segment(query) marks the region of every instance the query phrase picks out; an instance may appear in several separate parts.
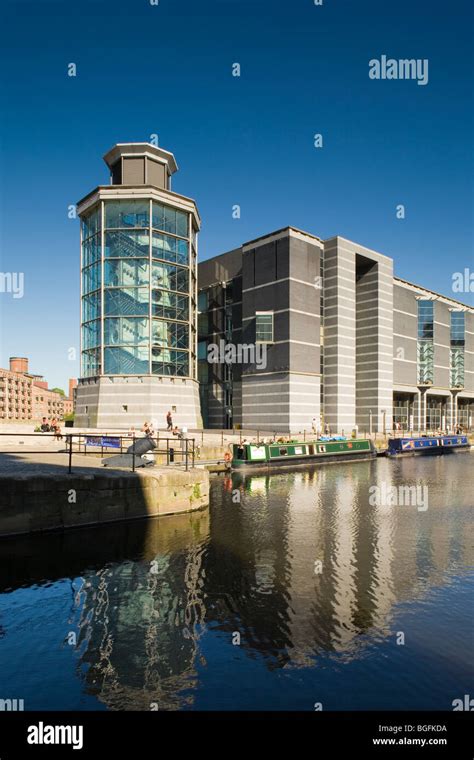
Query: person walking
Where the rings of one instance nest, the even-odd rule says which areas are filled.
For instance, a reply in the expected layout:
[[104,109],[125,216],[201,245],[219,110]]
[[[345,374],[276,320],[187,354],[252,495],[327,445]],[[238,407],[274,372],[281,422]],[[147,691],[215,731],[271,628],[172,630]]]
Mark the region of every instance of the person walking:
[[171,411],[168,411],[166,416],[167,430],[168,431],[173,430],[173,424]]

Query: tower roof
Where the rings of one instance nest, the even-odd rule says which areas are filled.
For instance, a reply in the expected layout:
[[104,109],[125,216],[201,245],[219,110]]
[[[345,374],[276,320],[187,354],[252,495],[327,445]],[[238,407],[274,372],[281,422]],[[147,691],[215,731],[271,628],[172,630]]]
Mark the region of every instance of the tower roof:
[[117,143],[102,157],[110,170],[122,156],[143,156],[148,154],[150,157],[162,163],[166,164],[170,175],[176,172],[178,168],[174,155],[170,152],[150,143],[144,142],[138,143]]

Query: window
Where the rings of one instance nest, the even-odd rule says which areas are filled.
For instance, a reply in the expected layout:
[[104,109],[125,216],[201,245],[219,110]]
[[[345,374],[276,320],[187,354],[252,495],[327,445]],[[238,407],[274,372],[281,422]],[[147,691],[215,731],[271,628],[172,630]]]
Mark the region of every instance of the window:
[[465,316],[464,312],[454,311],[451,314],[450,350],[450,386],[453,388],[460,388],[464,387],[465,377]]
[[261,342],[272,343],[274,339],[273,316],[273,312],[256,312],[256,342]]
[[208,307],[208,295],[207,291],[201,291],[198,295],[198,311],[201,313],[207,311]]
[[432,384],[434,380],[434,345],[433,341],[434,335],[434,305],[432,300],[418,300],[418,344],[417,348],[418,370],[418,383],[423,384]]
[[107,201],[105,205],[105,228],[149,227],[149,201],[127,200],[122,201]]

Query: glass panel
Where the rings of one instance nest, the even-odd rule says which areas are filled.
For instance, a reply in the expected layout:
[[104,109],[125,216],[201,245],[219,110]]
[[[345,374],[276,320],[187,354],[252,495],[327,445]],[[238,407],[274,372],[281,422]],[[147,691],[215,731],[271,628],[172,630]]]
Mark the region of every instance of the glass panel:
[[149,227],[149,201],[135,200],[124,200],[122,201],[107,201],[105,204],[105,228]]
[[91,322],[85,323],[82,328],[82,333],[83,349],[95,348],[100,345],[100,320],[96,320]]
[[149,344],[149,320],[146,318],[122,317],[120,318],[106,318],[104,324],[104,345],[117,345],[119,344],[130,345]]
[[149,257],[149,236],[148,232],[132,231],[117,231],[115,232],[107,232],[105,235],[105,257]]
[[187,376],[189,373],[189,357],[188,352],[171,350],[164,348],[152,348],[152,370],[153,374],[173,376]]
[[152,287],[156,287],[166,289],[178,291],[188,291],[189,285],[189,275],[188,270],[168,264],[163,263],[153,262],[152,269]]
[[162,230],[164,229],[164,205],[153,202],[152,205],[152,227]]
[[149,261],[146,259],[122,259],[118,260],[111,260],[105,261],[104,280],[104,286],[126,286],[147,285],[149,281]]
[[183,237],[188,237],[188,216],[187,214],[177,210],[176,213],[176,234]]
[[83,257],[82,266],[84,267],[97,261],[100,259],[101,235],[96,235],[86,240],[82,245],[83,253]]
[[170,346],[178,348],[188,348],[189,338],[189,330],[187,325],[174,322],[170,322],[158,320],[153,320],[152,325],[152,342],[154,346]]
[[208,305],[208,295],[207,291],[203,291],[198,294],[198,311],[202,313],[206,311],[207,311]]
[[465,377],[465,363],[464,346],[452,346],[451,349],[450,383],[451,387],[464,387]]
[[148,315],[149,307],[149,293],[147,288],[116,288],[105,290],[105,315],[109,316],[132,315]]
[[163,226],[164,231],[173,233],[174,235],[176,232],[176,212],[174,208],[166,207],[164,209],[164,228]]
[[451,345],[463,346],[465,342],[465,316],[464,312],[451,312]]
[[199,341],[198,344],[198,360],[207,360],[207,342],[205,341]]
[[90,266],[83,270],[82,275],[82,289],[84,294],[90,293],[92,291],[97,290],[100,286],[101,266],[99,262]]
[[188,265],[188,244],[185,240],[177,239],[177,250],[176,257],[177,263],[181,264]]
[[152,290],[152,310],[153,316],[160,317],[167,319],[175,319],[188,321],[188,296],[180,296],[175,293],[158,290]]
[[430,340],[418,340],[418,383],[433,383],[434,377],[434,351],[433,342]]
[[120,374],[124,375],[139,374],[149,374],[149,353],[147,348],[130,346],[123,346],[119,347],[109,347],[104,349],[104,362],[105,374]]
[[418,339],[433,339],[433,301],[425,300],[420,300],[418,303]]
[[100,291],[90,295],[83,296],[82,301],[82,321],[88,321],[100,317],[101,309]]
[[98,205],[90,212],[84,215],[81,219],[82,232],[82,236],[83,240],[88,237],[97,233],[101,228],[101,220],[100,205]]
[[265,342],[273,342],[273,314],[256,314],[256,341]]
[[96,349],[91,350],[87,350],[82,352],[82,371],[81,373],[83,377],[87,377],[94,376],[100,374],[100,350]]

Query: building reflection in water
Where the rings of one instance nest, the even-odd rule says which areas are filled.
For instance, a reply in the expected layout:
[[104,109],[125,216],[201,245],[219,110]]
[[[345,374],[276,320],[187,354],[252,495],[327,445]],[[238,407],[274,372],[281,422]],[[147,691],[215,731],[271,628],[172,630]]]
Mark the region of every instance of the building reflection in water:
[[[144,531],[144,548],[139,559],[122,558],[76,578],[73,622],[78,632],[79,667],[89,692],[111,709],[176,709],[194,706],[203,661],[203,636],[210,636],[206,651],[211,652],[214,637],[229,645],[229,662],[233,657],[232,634],[239,631],[244,656],[263,659],[268,669],[315,666],[323,656],[347,661],[364,655],[368,645],[395,635],[392,624],[397,603],[417,600],[434,586],[450,583],[450,574],[462,573],[472,558],[468,535],[470,496],[455,459],[448,469],[441,460],[421,464],[416,458],[399,463],[381,460],[279,473],[214,479],[210,511],[147,522]],[[421,483],[429,485],[429,508],[421,513],[416,506],[370,505],[368,492],[371,485],[394,486]],[[241,493],[240,503],[235,503],[235,489]]]
[[81,668],[85,673],[86,687],[111,709],[145,710],[156,709],[173,709],[191,704],[196,673],[195,666],[205,615],[203,592],[203,554],[209,534],[209,515],[207,511],[156,520],[144,524],[146,538],[143,556],[138,560],[112,564],[76,580],[74,623],[77,629]]

